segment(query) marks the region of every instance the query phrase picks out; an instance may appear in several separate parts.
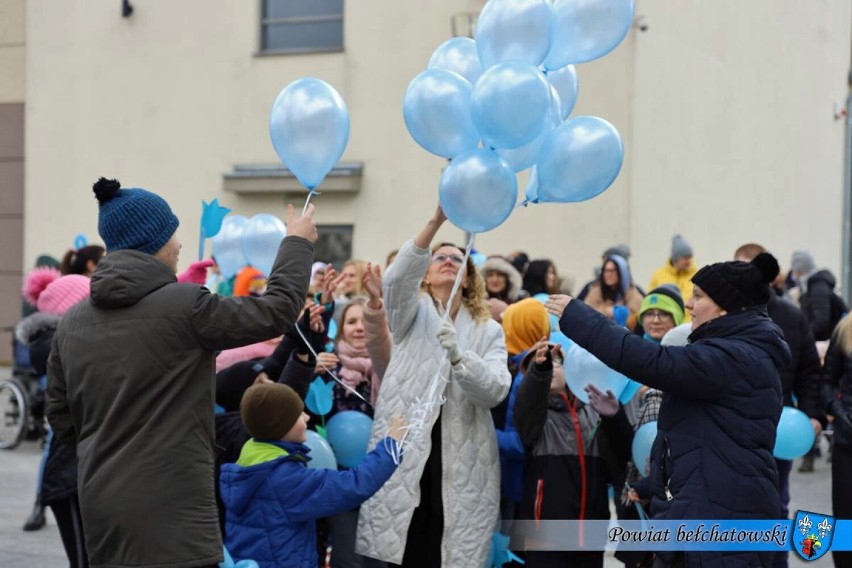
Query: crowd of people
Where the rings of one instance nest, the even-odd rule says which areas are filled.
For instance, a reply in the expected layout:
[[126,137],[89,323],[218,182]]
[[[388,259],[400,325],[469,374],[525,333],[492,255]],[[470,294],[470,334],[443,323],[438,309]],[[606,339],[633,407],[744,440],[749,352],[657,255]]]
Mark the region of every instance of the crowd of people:
[[[68,252],[60,269],[38,268],[26,277],[24,293],[34,312],[18,323],[17,336],[39,374],[46,375],[46,413],[50,429],[36,503],[26,531],[44,525],[44,505],[52,508],[71,566],[217,566],[225,547],[235,560],[252,559],[261,566],[424,567],[485,566],[495,531],[511,532],[513,521],[610,519],[611,500],[620,519],[774,519],[788,516],[790,462],[772,457],[782,406],[796,406],[810,417],[816,435],[831,426],[834,516],[852,514],[852,499],[841,489],[852,460],[852,321],[830,275],[806,250],[794,253],[787,273],[761,244],[743,244],[729,260],[698,267],[687,239],[675,234],[666,260],[644,288],[630,271],[628,245],[606,248],[594,276],[573,298],[553,261],[518,252],[489,256],[477,266],[462,246],[432,242],[447,218],[439,207],[418,233],[390,254],[384,267],[353,258],[337,268],[313,257],[313,205],[301,216],[288,207],[286,236],[270,275],[248,266],[231,280],[219,277],[213,259],[195,263],[178,276],[178,219],[160,195],[103,178],[94,184],[103,245]],[[356,465],[315,470],[307,443],[309,430],[321,433],[337,413],[361,412],[373,420],[369,451]],[[551,340],[552,317],[569,340],[642,386],[628,399],[590,384],[574,393],[565,378],[566,344]],[[644,553],[618,551],[616,557],[628,566],[786,566],[786,554],[714,552]],[[515,534],[510,546],[531,567],[604,565],[603,551],[540,551]],[[659,428],[649,464],[634,464],[630,449],[634,431],[655,420]],[[331,409],[322,415],[304,404],[317,381],[331,390]],[[834,553],[837,566],[852,562],[844,553]],[[804,457],[800,471],[812,470],[812,456]]]

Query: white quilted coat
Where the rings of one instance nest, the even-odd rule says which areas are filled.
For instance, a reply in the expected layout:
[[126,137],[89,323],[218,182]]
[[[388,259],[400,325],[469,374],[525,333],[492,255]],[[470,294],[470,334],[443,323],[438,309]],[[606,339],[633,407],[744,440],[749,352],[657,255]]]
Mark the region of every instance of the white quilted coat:
[[439,316],[431,297],[418,291],[431,258],[430,252],[407,241],[385,276],[384,297],[393,339],[392,357],[380,390],[376,406],[370,448],[388,433],[390,418],[399,411],[409,417],[416,398],[425,398],[431,383],[443,369],[446,403],[440,408],[436,406],[427,418],[428,429],[406,451],[399,469],[381,489],[360,508],[356,548],[360,554],[399,564],[403,558],[408,530],[414,511],[420,500],[419,484],[431,447],[430,432],[440,413],[441,429],[442,496],[444,513],[444,529],[441,554],[443,567],[484,567],[498,518],[500,487],[500,472],[495,431],[489,410],[506,397],[511,383],[502,328],[493,320],[478,324],[463,306],[454,321],[463,360],[451,368],[437,339]]

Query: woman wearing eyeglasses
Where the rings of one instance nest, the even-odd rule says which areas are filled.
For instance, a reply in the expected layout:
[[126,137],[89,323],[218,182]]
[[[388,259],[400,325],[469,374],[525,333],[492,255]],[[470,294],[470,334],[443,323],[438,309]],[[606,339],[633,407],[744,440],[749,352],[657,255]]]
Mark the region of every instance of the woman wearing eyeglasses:
[[[413,426],[423,417],[423,426],[409,431],[400,468],[381,490],[361,507],[356,550],[361,554],[404,566],[454,567],[485,566],[498,514],[500,494],[500,475],[496,437],[490,410],[506,397],[511,379],[506,365],[507,355],[502,328],[490,318],[483,281],[470,260],[465,263],[463,249],[445,243],[430,251],[432,239],[447,218],[439,207],[418,236],[403,245],[384,279],[384,299],[393,340],[393,350],[376,405],[371,444],[375,444],[388,430],[392,415],[403,412]],[[451,305],[447,305],[457,276],[463,270],[460,287]]]
[[606,316],[631,330],[635,328],[643,297],[642,292],[634,285],[627,262],[623,257],[616,255],[607,256],[602,267],[600,277],[589,286],[586,295],[578,298]]

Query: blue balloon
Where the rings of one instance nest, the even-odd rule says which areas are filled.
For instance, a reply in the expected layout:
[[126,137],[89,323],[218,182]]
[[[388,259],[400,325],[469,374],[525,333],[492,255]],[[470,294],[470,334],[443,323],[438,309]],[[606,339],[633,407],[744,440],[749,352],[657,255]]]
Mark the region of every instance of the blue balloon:
[[312,469],[326,469],[337,470],[337,464],[334,453],[328,441],[319,434],[312,430],[308,430],[305,445],[311,449],[309,455],[311,459],[308,463],[308,467]]
[[234,568],[259,568],[259,565],[256,561],[248,559],[239,561],[235,564]]
[[442,174],[439,189],[439,201],[444,212],[452,223],[463,230],[473,233],[485,232],[502,224],[510,216],[517,200],[517,181],[514,172],[493,150],[477,149],[454,159]]
[[585,403],[588,403],[588,396],[584,390],[587,385],[592,384],[605,393],[609,390],[617,396],[622,393],[627,383],[627,378],[607,366],[592,354],[576,344],[572,342],[566,353],[563,366],[568,387],[576,397]]
[[327,414],[331,411],[333,404],[333,395],[334,381],[327,382],[320,377],[316,377],[310,384],[308,393],[305,398],[305,404],[310,411],[316,415],[323,416]]
[[235,564],[227,548],[223,546],[223,552],[224,560],[219,563],[219,568],[234,568]]
[[477,147],[480,136],[471,118],[470,107],[472,87],[462,76],[456,73],[440,69],[423,71],[411,81],[405,93],[403,104],[403,117],[408,130],[414,140],[427,151],[443,157],[451,158]]
[[364,413],[356,411],[344,411],[332,416],[327,425],[328,439],[338,463],[342,466],[351,468],[357,465],[366,455],[372,427],[372,419]]
[[470,257],[476,267],[480,266],[487,261],[487,256],[480,252],[472,252]]
[[536,67],[520,62],[508,62],[498,64],[485,71],[473,88],[470,107],[473,120],[487,147],[507,149],[518,148],[533,141],[542,131],[547,123],[551,99],[550,85],[541,72]]
[[271,272],[280,245],[286,234],[286,228],[283,222],[273,215],[263,213],[254,216],[250,219],[242,235],[242,243],[243,253],[249,264],[269,276]]
[[559,95],[563,120],[568,117],[574,108],[578,97],[579,86],[577,73],[573,64],[562,68],[546,72],[545,74],[547,79],[556,90]]
[[538,197],[543,202],[579,202],[593,198],[608,188],[618,176],[623,160],[623,146],[619,133],[609,122],[596,117],[582,116],[569,120],[554,130],[545,141],[537,167],[538,181]]
[[88,242],[86,236],[81,233],[76,236],[74,242],[74,248],[77,250],[86,247]]
[[642,386],[642,384],[631,379],[628,379],[626,385],[618,399],[622,404],[627,404],[634,396]]
[[272,143],[279,157],[305,187],[311,190],[318,186],[339,160],[348,144],[350,125],[349,113],[343,100],[336,90],[324,81],[314,78],[302,78],[290,84],[281,91],[273,105],[269,121],[269,126]]
[[453,72],[460,75],[473,85],[481,75],[482,71],[474,40],[467,37],[454,37],[441,44],[433,53],[427,65],[428,70],[439,69]]
[[229,215],[224,219],[221,229],[217,235],[211,239],[212,247],[212,253],[223,277],[228,279],[236,275],[248,263],[243,252],[242,243],[242,235],[249,222],[247,218],[241,215]]
[[553,7],[555,15],[555,30],[550,51],[544,61],[546,69],[558,69],[570,64],[587,62],[599,58],[613,50],[624,38],[632,25],[634,8],[634,0],[557,0]]
[[531,142],[519,148],[513,149],[496,149],[497,153],[512,167],[513,171],[518,172],[522,171],[534,165],[538,160],[544,143],[552,130],[560,125],[562,121],[561,105],[558,93],[552,85],[551,90],[550,105],[548,111],[548,115],[549,119],[539,135]]
[[554,31],[554,14],[550,5],[544,0],[489,0],[483,8],[476,22],[475,37],[476,46],[483,69],[487,69],[496,64],[509,61],[517,61],[536,66],[542,62],[550,50]]
[[250,264],[268,276],[272,273],[272,267],[278,254],[278,247],[287,235],[287,229],[281,219],[268,213],[260,213],[249,219],[248,225],[243,233],[243,253]]
[[634,465],[642,477],[647,477],[650,473],[650,459],[652,447],[657,435],[657,421],[653,421],[642,425],[635,433],[632,444],[632,456]]
[[782,410],[781,416],[777,428],[776,442],[773,453],[776,458],[783,460],[791,460],[802,456],[808,452],[814,444],[815,434],[809,417],[801,411],[795,408],[785,406]]

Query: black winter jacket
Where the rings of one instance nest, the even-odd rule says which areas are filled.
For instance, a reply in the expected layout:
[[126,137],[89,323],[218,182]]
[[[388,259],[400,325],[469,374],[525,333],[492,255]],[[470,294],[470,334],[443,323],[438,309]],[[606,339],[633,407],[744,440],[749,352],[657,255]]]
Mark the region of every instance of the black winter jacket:
[[[813,334],[802,312],[790,302],[780,298],[772,290],[768,307],[768,315],[782,331],[791,353],[791,364],[778,369],[782,383],[783,405],[788,406],[795,406],[810,417],[821,421],[824,428],[827,422],[820,400],[820,381],[822,370]],[[797,404],[793,403],[793,394],[797,400]]]
[[852,450],[852,358],[842,350],[836,335],[831,341],[825,358],[823,395],[822,396],[825,411],[829,414],[834,416],[834,443],[848,450]]
[[829,340],[835,327],[847,309],[841,298],[834,293],[836,278],[827,270],[821,270],[808,277],[806,285],[806,292],[802,294],[799,300],[802,311],[811,328],[814,336],[817,341]]
[[[655,484],[664,489],[664,498],[656,496],[651,500],[654,519],[773,519],[779,516],[776,467],[773,452],[781,407],[781,382],[777,369],[790,364],[790,352],[778,328],[763,311],[754,308],[723,316],[703,324],[690,335],[691,344],[684,347],[664,347],[637,337],[580,302],[570,302],[559,323],[563,332],[610,367],[647,385],[665,391],[658,422],[658,435],[652,449],[652,477]],[[686,553],[689,566],[749,566],[772,563],[772,555],[753,553],[731,554],[716,552]]]

